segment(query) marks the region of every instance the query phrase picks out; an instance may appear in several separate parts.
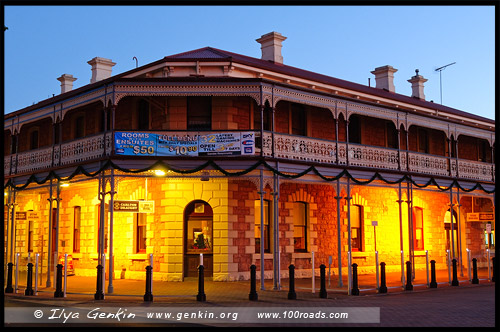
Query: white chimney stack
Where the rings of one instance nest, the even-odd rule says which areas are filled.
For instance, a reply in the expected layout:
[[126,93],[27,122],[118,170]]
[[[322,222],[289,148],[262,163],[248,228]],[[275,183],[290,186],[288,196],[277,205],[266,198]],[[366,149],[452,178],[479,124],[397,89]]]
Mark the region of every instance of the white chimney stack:
[[78,79],[76,78],[75,78],[71,75],[67,74],[63,74],[63,75],[56,79],[59,80],[61,83],[61,94],[72,90],[73,88],[73,82]]
[[113,62],[109,59],[107,59],[99,57],[96,57],[86,63],[90,64],[92,66],[91,71],[92,69],[92,76],[90,82],[90,83],[94,83],[101,80],[111,77],[111,74],[112,68],[116,63]]
[[415,70],[416,74],[416,75],[411,78],[412,79],[408,80],[412,85],[412,97],[418,98],[424,100],[425,100],[424,89],[424,83],[429,80],[426,79],[422,76],[418,74],[419,70],[417,69]]
[[261,59],[271,61],[277,63],[283,63],[283,58],[281,53],[282,43],[287,38],[283,36],[277,32],[270,32],[270,33],[263,35],[258,39],[256,41],[261,44],[262,55]]
[[376,88],[384,89],[389,91],[391,92],[395,92],[394,79],[394,74],[398,70],[394,68],[391,66],[387,65],[385,66],[379,67],[377,68],[373,71],[370,72],[375,75],[376,84]]

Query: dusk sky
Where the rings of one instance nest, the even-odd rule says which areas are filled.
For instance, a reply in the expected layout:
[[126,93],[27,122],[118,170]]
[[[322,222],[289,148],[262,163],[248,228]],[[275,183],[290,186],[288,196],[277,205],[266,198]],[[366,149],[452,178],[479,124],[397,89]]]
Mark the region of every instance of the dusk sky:
[[427,100],[441,103],[439,67],[456,62],[441,72],[442,103],[447,106],[491,119],[495,119],[495,6],[83,6],[4,6],[4,24],[9,29],[4,32],[4,103],[5,114],[27,107],[60,93],[60,82],[56,79],[63,74],[70,74],[77,78],[74,89],[90,83],[91,68],[87,61],[97,56],[111,59],[114,63],[112,76],[135,68],[137,57],[139,67],[167,56],[208,46],[257,58],[261,56],[260,45],[255,40],[273,30],[288,38],[283,43],[283,64],[366,85],[375,85],[374,75],[370,73],[377,67],[390,65],[399,70],[395,74],[396,93],[411,95],[411,84],[406,81],[415,75],[415,68],[427,79],[424,91]]

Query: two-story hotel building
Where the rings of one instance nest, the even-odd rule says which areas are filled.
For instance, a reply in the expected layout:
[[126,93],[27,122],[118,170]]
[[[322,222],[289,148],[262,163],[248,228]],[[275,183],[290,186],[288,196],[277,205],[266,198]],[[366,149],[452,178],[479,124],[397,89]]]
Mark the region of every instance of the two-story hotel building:
[[142,278],[152,256],[154,280],[179,281],[196,275],[201,253],[206,276],[221,281],[248,280],[252,263],[256,265],[259,278],[277,279],[288,274],[288,265],[295,264],[297,277],[311,275],[312,252],[316,268],[331,261],[334,273],[346,275],[350,264],[358,263],[358,273],[372,273],[375,268],[375,250],[388,271],[402,271],[407,260],[418,270],[425,267],[426,254],[441,268],[447,268],[448,257],[455,258],[463,268],[469,254],[484,265],[487,249],[494,251],[495,121],[425,100],[424,89],[425,78],[417,73],[408,79],[413,95],[396,94],[393,78],[398,69],[386,65],[374,69],[375,87],[358,84],[288,66],[281,55],[283,35],[273,32],[256,39],[263,51],[260,59],[208,47],[169,56],[120,74],[112,75],[113,61],[98,57],[89,61],[93,75],[89,84],[73,89],[74,76],[67,74],[60,76],[61,94],[4,116],[4,255],[8,264],[18,252],[23,260],[38,253],[50,286],[55,261],[65,254],[71,255],[75,274],[93,276],[104,254],[109,278]]

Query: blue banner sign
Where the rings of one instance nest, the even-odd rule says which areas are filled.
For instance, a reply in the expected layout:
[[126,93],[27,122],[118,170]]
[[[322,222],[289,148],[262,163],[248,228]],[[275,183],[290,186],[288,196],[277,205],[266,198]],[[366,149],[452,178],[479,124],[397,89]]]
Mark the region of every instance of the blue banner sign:
[[232,155],[253,155],[255,152],[255,132],[220,132],[216,133],[180,132],[115,132],[115,154],[119,155],[134,156],[209,156]]

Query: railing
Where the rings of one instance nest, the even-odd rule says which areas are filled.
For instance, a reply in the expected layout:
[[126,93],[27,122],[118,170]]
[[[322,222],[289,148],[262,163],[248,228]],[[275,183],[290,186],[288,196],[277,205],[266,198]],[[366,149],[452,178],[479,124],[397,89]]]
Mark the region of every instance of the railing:
[[[261,142],[255,148],[256,155],[262,151],[263,156],[292,160],[313,162],[333,165],[365,167],[386,170],[398,170],[424,174],[456,177],[481,181],[494,181],[495,164],[451,158],[388,148],[333,141],[278,133],[264,132]],[[107,132],[106,136],[100,134],[51,147],[34,150],[4,157],[4,175],[25,173],[46,169],[51,167],[67,165],[95,159],[111,154],[112,140],[112,134]]]
[[58,145],[20,153],[4,157],[4,175],[27,173],[64,165],[100,158],[106,151],[106,155],[111,155],[111,133],[107,133],[105,140],[103,134],[100,134],[82,139],[80,139]]

